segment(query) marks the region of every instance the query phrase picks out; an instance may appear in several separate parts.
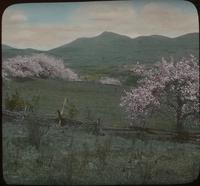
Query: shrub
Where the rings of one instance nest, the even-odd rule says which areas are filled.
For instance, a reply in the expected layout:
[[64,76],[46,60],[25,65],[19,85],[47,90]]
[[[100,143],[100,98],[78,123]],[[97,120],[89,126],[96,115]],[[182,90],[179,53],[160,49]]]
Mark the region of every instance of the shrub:
[[11,111],[33,111],[37,109],[38,109],[39,102],[40,96],[39,94],[32,97],[31,100],[26,99],[21,96],[17,89],[16,88],[15,92],[10,95],[7,93],[5,97],[5,108]]
[[25,107],[30,107],[31,105],[31,103],[27,100],[26,100],[20,96],[19,92],[16,89],[15,92],[10,96],[7,94],[5,98],[5,108],[12,111],[20,111],[25,109]]
[[68,117],[71,119],[75,119],[78,114],[78,110],[74,104],[73,103],[69,103],[68,110]]

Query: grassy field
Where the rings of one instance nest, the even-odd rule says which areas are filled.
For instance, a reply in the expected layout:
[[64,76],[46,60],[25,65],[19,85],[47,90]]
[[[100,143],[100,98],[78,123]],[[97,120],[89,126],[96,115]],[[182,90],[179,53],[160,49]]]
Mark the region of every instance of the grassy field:
[[[7,91],[10,94],[17,90],[22,97],[29,100],[35,95],[40,94],[40,100],[38,110],[39,113],[52,114],[57,114],[57,110],[62,108],[62,105],[65,98],[67,98],[70,102],[74,104],[78,111],[76,119],[83,121],[85,121],[89,113],[92,121],[96,121],[99,117],[101,120],[101,122],[104,127],[125,127],[129,126],[130,122],[127,118],[126,114],[119,105],[120,103],[120,98],[123,94],[124,90],[128,90],[132,87],[128,86],[103,85],[99,83],[82,81],[83,82],[72,82],[60,80],[53,80],[35,79],[33,80],[25,80],[9,81],[5,83],[5,87],[3,89],[4,96]],[[176,126],[174,118],[171,112],[167,112],[167,109],[163,108],[164,112],[160,113],[156,113],[150,118],[146,121],[146,126],[156,128],[171,130],[175,130]],[[67,107],[64,111],[64,114],[67,113]]]
[[[35,133],[34,130],[29,128],[26,121],[20,122],[11,122],[5,121],[3,124],[3,171],[5,181],[10,184],[46,184],[50,185],[71,184],[84,184],[92,185],[96,184],[100,185],[105,184],[158,184],[187,183],[196,179],[199,171],[200,158],[200,149],[198,145],[177,143],[165,141],[145,140],[134,135],[130,139],[112,135],[98,136],[88,133],[83,130],[78,130],[56,127],[54,123],[48,123],[50,127],[47,133],[40,135],[41,128]],[[35,120],[31,122],[34,128],[38,128],[39,121]],[[30,138],[30,132],[35,134],[35,137]],[[34,143],[39,140],[40,143]]]
[[[10,184],[46,184],[50,185],[71,184],[132,184],[139,184],[186,183],[196,179],[199,171],[200,159],[200,150],[199,145],[195,145],[184,143],[153,140],[147,136],[139,135],[134,134],[128,138],[124,135],[118,136],[119,135],[107,134],[100,136],[96,135],[86,128],[75,129],[66,127],[59,127],[57,122],[38,118],[33,113],[27,117],[19,119],[13,119],[9,120],[3,117],[3,168],[4,180]],[[63,101],[65,97],[77,107],[78,111],[77,119],[81,121],[86,121],[88,110],[90,110],[91,120],[95,121],[100,118],[104,127],[127,127],[129,123],[124,112],[119,106],[120,98],[123,93],[124,89],[131,89],[127,86],[122,86],[104,85],[92,82],[72,82],[57,80],[50,80],[34,79],[36,80],[12,81],[6,82],[3,86],[3,101],[6,94],[11,94],[17,90],[23,98],[28,100],[40,92],[40,100],[37,112],[41,114],[56,114],[57,109],[61,109]],[[147,121],[151,127],[160,128],[171,129],[175,127],[172,118],[165,111],[165,115],[157,114]]]
[[[103,126],[112,127],[125,127],[129,126],[130,121],[128,121],[126,113],[122,109],[119,105],[120,103],[120,98],[123,94],[124,90],[128,90],[132,87],[126,86],[105,85],[93,82],[72,82],[60,80],[52,80],[36,79],[34,80],[14,81],[10,81],[6,82],[3,91],[5,96],[5,92],[12,93],[17,90],[22,97],[26,99],[31,99],[35,95],[40,94],[40,99],[38,111],[39,113],[54,114],[56,115],[58,109],[61,109],[64,99],[67,98],[70,102],[74,104],[78,110],[78,113],[76,119],[83,121],[85,121],[89,111],[92,120],[96,121],[99,117]],[[155,113],[153,117],[148,119],[147,126],[152,127],[164,129],[175,129],[176,127],[173,116],[169,114],[171,113],[164,112],[164,114]],[[67,112],[66,108],[64,112]]]
[[77,119],[81,120],[85,120],[88,110],[92,118],[95,122],[99,117],[101,119],[103,124],[114,126],[126,126],[128,123],[126,119],[125,115],[122,111],[119,105],[120,100],[120,96],[121,96],[125,87],[98,84],[93,82],[73,82],[54,80],[48,80],[36,79],[38,80],[16,81],[11,81],[5,84],[8,88],[5,87],[5,93],[7,89],[9,93],[17,90],[23,98],[29,99],[40,92],[40,97],[39,108],[38,112],[42,113],[51,114],[56,114],[57,110],[62,108],[62,105],[65,97],[77,107],[78,111]]

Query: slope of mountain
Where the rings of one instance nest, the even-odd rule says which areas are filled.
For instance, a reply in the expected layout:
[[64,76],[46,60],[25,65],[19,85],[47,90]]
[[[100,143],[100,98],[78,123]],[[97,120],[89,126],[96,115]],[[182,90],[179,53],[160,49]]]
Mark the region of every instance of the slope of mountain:
[[2,58],[4,59],[17,56],[18,55],[22,55],[22,56],[26,55],[30,55],[34,53],[41,53],[43,52],[35,49],[28,48],[26,49],[17,49],[7,45],[3,44],[2,45]]
[[2,44],[2,50],[5,50],[14,49],[14,48],[4,44]]
[[100,35],[96,37],[90,38],[80,38],[68,44],[58,48],[49,51],[47,52],[58,56],[62,56],[62,58],[66,59],[66,62],[75,65],[90,65],[94,66],[99,65],[111,64],[115,65],[120,61],[122,62],[123,58],[129,54],[130,52],[132,41],[131,43],[131,38],[108,32],[105,32]]
[[147,36],[143,36],[135,38],[134,39],[114,33],[110,32],[105,32],[93,38],[80,38],[70,43],[54,49],[48,51],[48,53],[64,58],[69,65],[75,67],[92,65],[93,66],[117,65],[134,63],[139,60],[142,63],[152,63],[157,61],[161,59],[161,57],[167,57],[172,56],[176,58],[186,56],[190,54],[198,55],[199,39],[199,33],[194,33],[188,34],[175,38],[170,38],[162,36],[157,35]]

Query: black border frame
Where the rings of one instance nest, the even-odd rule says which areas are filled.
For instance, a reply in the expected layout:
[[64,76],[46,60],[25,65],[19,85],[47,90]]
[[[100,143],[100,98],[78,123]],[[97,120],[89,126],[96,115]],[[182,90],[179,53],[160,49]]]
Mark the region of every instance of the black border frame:
[[[77,2],[84,2],[111,1],[123,1],[121,0],[56,0],[58,1],[54,0],[0,0],[0,44],[0,67],[2,73],[2,19],[4,11],[10,6],[15,4],[30,3],[58,3]],[[3,145],[1,140],[0,147],[1,157],[0,168],[0,172],[1,178],[0,180],[2,185],[10,185],[6,183],[3,176],[3,161],[2,157]],[[198,13],[199,29],[200,32],[200,0],[181,0],[190,2],[195,6]],[[192,182],[184,184],[175,184],[178,185],[200,185],[200,171],[197,179]],[[0,78],[1,89],[0,93],[1,99],[1,106],[2,104],[2,75]],[[0,136],[2,140],[2,125],[1,125],[0,130]],[[1,124],[2,124],[2,105],[0,109],[1,113]],[[200,50],[199,51],[199,57],[200,55]],[[200,38],[199,40],[199,45],[200,43]],[[200,93],[200,89],[199,87],[199,91]],[[200,49],[200,45],[199,48]],[[200,100],[199,101],[200,103]]]

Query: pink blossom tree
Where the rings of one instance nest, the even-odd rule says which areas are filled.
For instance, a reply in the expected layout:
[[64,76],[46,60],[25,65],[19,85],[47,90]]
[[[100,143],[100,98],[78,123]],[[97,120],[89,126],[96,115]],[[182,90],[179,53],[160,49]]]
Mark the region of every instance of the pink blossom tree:
[[2,72],[3,78],[6,78],[11,77],[16,78],[27,78],[31,77],[50,78],[59,78],[71,80],[79,80],[78,75],[70,69],[65,66],[64,62],[60,59],[56,59],[55,57],[44,54],[34,54],[30,56],[19,56],[12,58],[10,58],[5,61],[3,61],[2,69],[3,73]]
[[194,121],[199,124],[199,66],[198,59],[192,55],[187,59],[183,58],[182,60],[176,62],[172,60],[167,62],[164,58],[161,63],[156,63],[153,67],[149,67],[142,65],[138,64],[130,71],[142,77],[138,82],[138,87],[133,88],[129,91],[125,91],[125,95],[122,96],[120,105],[123,107],[128,114],[129,118],[133,121],[139,118],[144,118],[148,116],[156,111],[157,112],[161,110],[161,107],[166,106],[174,113],[178,130],[181,131],[182,130],[184,121],[189,117],[192,117]]

